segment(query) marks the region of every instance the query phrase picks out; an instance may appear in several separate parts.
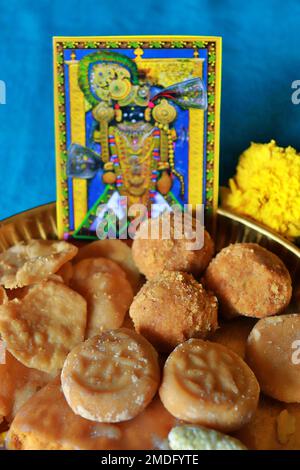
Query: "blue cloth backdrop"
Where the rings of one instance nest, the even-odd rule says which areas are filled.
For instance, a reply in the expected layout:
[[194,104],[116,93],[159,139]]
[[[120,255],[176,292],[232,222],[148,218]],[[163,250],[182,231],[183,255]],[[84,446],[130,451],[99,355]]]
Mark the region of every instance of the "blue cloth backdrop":
[[300,149],[300,105],[293,105],[291,101],[291,83],[300,78],[300,3],[296,0],[254,0],[247,2],[235,0],[84,0],[0,0],[0,79],[6,83],[6,105],[0,105],[0,219],[14,213],[55,199],[54,127],[53,120],[52,35],[122,35],[145,34],[180,34],[223,35],[223,71],[221,149],[221,182],[224,183],[233,172],[240,152],[252,141],[267,141],[273,137],[282,145],[290,144]]

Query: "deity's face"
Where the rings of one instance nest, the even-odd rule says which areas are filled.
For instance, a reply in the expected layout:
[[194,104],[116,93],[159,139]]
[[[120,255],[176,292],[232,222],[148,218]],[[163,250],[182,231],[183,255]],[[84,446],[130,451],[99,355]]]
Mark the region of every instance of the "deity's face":
[[122,122],[126,123],[130,123],[134,124],[145,120],[145,108],[140,106],[126,106],[122,108]]

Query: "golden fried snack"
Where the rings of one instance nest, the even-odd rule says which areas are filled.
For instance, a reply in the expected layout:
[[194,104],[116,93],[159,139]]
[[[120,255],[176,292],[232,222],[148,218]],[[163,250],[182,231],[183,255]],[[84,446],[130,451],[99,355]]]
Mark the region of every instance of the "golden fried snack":
[[15,299],[6,304],[0,306],[0,333],[7,346],[8,350],[23,364],[49,373],[54,373],[61,369],[68,353],[73,347],[84,339],[84,333],[86,326],[86,302],[80,295],[61,283],[50,281],[45,281],[30,288],[28,292],[22,300]]
[[7,437],[7,447],[11,450],[142,450],[160,448],[164,445],[170,430],[175,424],[175,420],[162,405],[159,398],[155,398],[145,410],[135,418],[127,422],[110,424],[106,423],[99,423],[87,420],[75,414],[68,405],[61,390],[60,383],[56,380],[42,389],[24,405],[14,420]]
[[300,405],[295,403],[286,404],[267,397],[261,396],[258,407],[254,416],[251,421],[238,431],[234,433],[234,436],[242,441],[249,449],[256,450],[299,450],[300,446]]
[[130,420],[142,412],[150,402],[155,394],[159,385],[160,373],[157,354],[149,342],[132,330],[122,328],[117,330],[108,330],[99,335],[87,340],[73,349],[66,359],[61,376],[63,392],[69,405],[75,413],[87,419],[102,422],[118,422]]
[[56,273],[56,275],[60,276],[65,284],[68,285],[69,285],[73,275],[73,267],[72,262],[69,261],[61,266],[61,267]]
[[88,317],[86,337],[91,337],[101,333],[102,329],[118,328],[122,326],[126,314],[133,299],[133,292],[130,284],[124,272],[117,263],[105,258],[97,258],[91,259],[87,258],[74,265],[73,276],[70,283],[71,287],[84,296],[87,301],[88,309]]
[[125,273],[127,278],[130,283],[134,293],[139,289],[141,280],[140,273],[133,260],[131,248],[124,242],[118,239],[106,239],[104,240],[99,240],[88,244],[80,248],[75,260],[77,262],[87,258],[107,258],[117,263],[122,268]]
[[292,402],[300,402],[300,314],[289,314],[262,319],[255,325],[250,334],[247,342],[246,355],[246,361],[254,372],[257,378],[263,392],[271,397],[287,403]]
[[194,250],[190,249],[195,239],[190,239],[183,237],[175,239],[174,216],[170,214],[170,232],[167,239],[163,239],[162,234],[162,226],[165,217],[169,217],[168,213],[159,218],[160,230],[158,235],[159,239],[152,239],[150,235],[157,223],[157,219],[152,219],[144,221],[137,232],[132,247],[133,258],[140,271],[149,279],[151,279],[164,270],[173,271],[182,271],[190,273],[197,277],[203,272],[209,263],[213,255],[214,249],[214,244],[208,232],[204,231],[204,239],[202,248]]
[[7,421],[11,421],[17,412],[23,404],[41,388],[49,382],[52,378],[49,374],[33,369],[28,368],[22,364],[7,351],[5,352],[5,362],[0,364],[0,415],[5,416]]
[[174,272],[163,272],[155,278],[148,281],[141,289],[134,299],[130,309],[130,314],[137,332],[144,336],[159,350],[163,352],[169,352],[178,344],[192,337],[196,337],[205,338],[210,333],[214,332],[217,327],[217,299],[190,275],[186,273]]
[[8,299],[8,297],[5,290],[1,285],[0,287],[0,305],[6,303],[7,303]]
[[238,315],[242,315],[259,318],[272,315],[277,314],[284,310],[290,302],[292,291],[291,280],[289,272],[281,260],[274,254],[259,245],[252,243],[241,243],[230,245],[222,250],[211,262],[206,271],[204,281],[205,285],[215,293],[220,303],[221,312],[226,316],[230,317]]
[[178,346],[170,355],[165,364],[162,383],[159,392],[161,400],[169,412],[179,419],[189,422],[211,427],[224,432],[228,432],[238,429],[251,420],[257,406],[259,395],[259,385],[253,373],[244,361],[230,349],[222,345],[197,339],[191,339]]
[[32,240],[26,243],[21,242],[11,247],[0,255],[0,284],[9,289],[31,285],[47,278],[52,274],[59,270],[62,265],[73,258],[77,253],[78,249],[73,245],[63,241],[36,240]]
[[173,428],[170,432],[168,436],[169,443],[172,450],[247,450],[247,448],[238,440],[232,437],[214,430],[200,426],[194,425],[181,425]]
[[232,350],[237,354],[244,360],[246,350],[247,340],[250,333],[254,325],[255,325],[256,319],[244,317],[239,317],[234,319],[229,322],[222,322],[217,330],[213,334],[208,337],[210,341],[222,344]]

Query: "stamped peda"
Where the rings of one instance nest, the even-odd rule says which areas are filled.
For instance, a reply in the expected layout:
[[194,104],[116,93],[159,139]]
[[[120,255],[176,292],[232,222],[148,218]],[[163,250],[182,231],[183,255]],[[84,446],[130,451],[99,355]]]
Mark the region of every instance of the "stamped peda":
[[88,244],[80,248],[75,260],[76,263],[87,258],[107,258],[117,263],[122,268],[125,273],[127,278],[130,283],[134,293],[139,289],[141,281],[141,276],[139,271],[133,260],[131,248],[123,241],[116,239],[107,239],[103,240],[99,240]]
[[84,339],[84,333],[86,326],[87,312],[86,301],[77,293],[62,283],[51,281],[45,281],[30,288],[27,293],[21,300],[15,299],[6,304],[0,306],[0,333],[10,353],[14,355],[22,364],[45,372],[54,373],[61,369],[65,359],[70,350]]
[[192,275],[174,271],[172,272],[164,272],[153,279],[147,281],[135,297],[131,305],[129,313],[134,323],[136,331],[144,336],[161,352],[169,352],[178,344],[192,337],[205,338],[216,330],[217,326],[217,318],[218,306],[216,297],[211,293],[206,291],[203,286],[194,279]]
[[271,397],[284,402],[300,402],[300,314],[290,314],[265,318],[258,321],[252,330],[248,338],[246,350],[246,361],[254,372],[257,378],[261,388],[264,393]]
[[0,254],[0,284],[9,289],[12,289],[29,285],[39,282],[47,278],[59,270],[62,265],[76,256],[78,249],[73,245],[64,241],[32,240],[26,243],[21,242],[11,247]]
[[224,432],[228,432],[238,429],[250,421],[256,409],[259,397],[259,385],[252,371],[242,359],[231,350],[223,345],[197,339],[191,339],[179,345],[170,355],[165,363],[162,382],[159,392],[161,400],[169,412],[179,419],[192,423],[214,428]]
[[107,330],[100,335],[89,339],[72,350],[66,360],[61,374],[62,388],[67,401],[74,413],[92,421],[107,422],[118,422],[130,420],[142,412],[151,401],[158,388],[160,376],[157,353],[147,340],[132,330],[122,328],[115,330]]
[[100,334],[103,329],[118,328],[122,326],[126,314],[133,299],[133,292],[130,284],[124,272],[117,263],[105,258],[89,258],[81,261],[74,266],[73,272],[73,276],[70,282],[71,287],[84,296],[87,301],[88,315],[86,337],[91,337],[95,335]]

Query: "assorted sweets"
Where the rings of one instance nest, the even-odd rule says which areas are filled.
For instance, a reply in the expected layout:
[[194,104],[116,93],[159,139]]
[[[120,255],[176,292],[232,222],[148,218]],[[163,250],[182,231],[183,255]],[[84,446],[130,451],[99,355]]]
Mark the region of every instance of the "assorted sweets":
[[13,450],[98,449],[108,450],[153,449],[215,449],[300,449],[299,355],[296,348],[300,339],[300,314],[286,314],[292,293],[291,278],[284,264],[277,256],[256,244],[240,243],[225,248],[214,257],[213,241],[205,231],[203,249],[189,250],[190,237],[177,239],[174,229],[174,216],[171,216],[171,239],[166,240],[160,232],[157,240],[147,240],[141,235],[155,222],[144,223],[132,247],[122,240],[103,240],[77,247],[67,242],[34,240],[20,243],[0,255],[0,346],[7,348],[0,364],[0,422],[7,426],[6,447]]
[[217,299],[211,292],[207,292],[201,284],[195,280],[193,276],[184,272],[172,271],[165,271],[146,282],[135,297],[130,308],[130,314],[136,330],[145,337],[161,352],[170,352],[179,344],[192,337],[205,338],[217,329],[218,325],[217,315],[218,309]]

